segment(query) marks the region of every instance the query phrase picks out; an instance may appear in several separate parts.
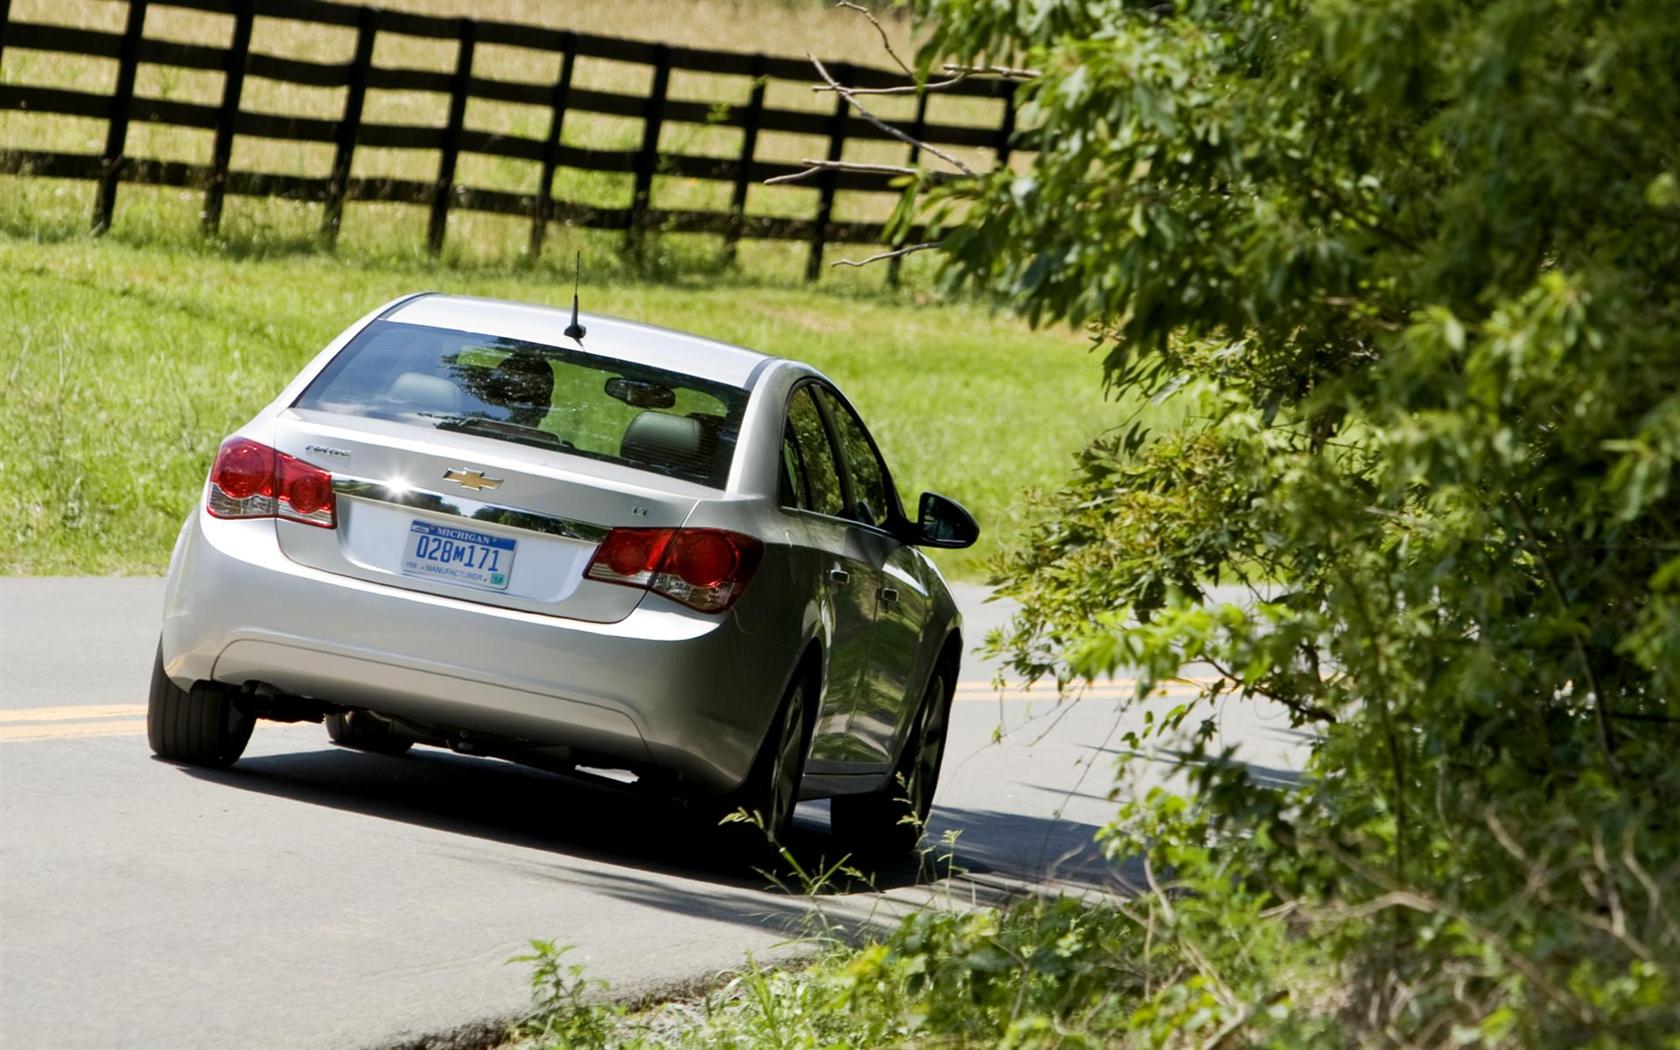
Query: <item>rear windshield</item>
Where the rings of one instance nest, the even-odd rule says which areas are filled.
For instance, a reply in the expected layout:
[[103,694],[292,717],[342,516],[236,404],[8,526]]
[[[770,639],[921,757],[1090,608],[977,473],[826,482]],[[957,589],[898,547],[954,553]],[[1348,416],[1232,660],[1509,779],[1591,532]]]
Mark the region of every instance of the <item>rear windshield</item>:
[[293,407],[389,420],[485,436],[634,467],[722,488],[731,463],[748,392],[691,376],[555,347],[488,335],[377,320],[356,336],[309,385]]

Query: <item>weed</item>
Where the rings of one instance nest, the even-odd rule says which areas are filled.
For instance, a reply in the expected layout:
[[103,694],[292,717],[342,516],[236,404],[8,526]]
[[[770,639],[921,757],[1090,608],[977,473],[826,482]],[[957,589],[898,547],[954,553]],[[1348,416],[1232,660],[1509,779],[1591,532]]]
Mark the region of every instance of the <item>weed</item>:
[[531,964],[532,1014],[515,1028],[515,1037],[566,1047],[584,1048],[606,1046],[622,1012],[611,1004],[589,999],[591,991],[606,991],[606,982],[588,979],[581,964],[569,962],[566,957],[574,948],[550,940],[532,939],[529,953],[513,956],[508,962]]

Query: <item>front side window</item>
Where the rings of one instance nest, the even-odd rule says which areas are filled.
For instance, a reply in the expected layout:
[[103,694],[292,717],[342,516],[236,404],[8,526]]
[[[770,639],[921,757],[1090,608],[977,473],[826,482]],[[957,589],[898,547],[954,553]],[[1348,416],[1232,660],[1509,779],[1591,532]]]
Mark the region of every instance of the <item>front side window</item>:
[[819,394],[834,425],[851,485],[854,503],[845,516],[878,527],[887,527],[893,509],[888,494],[888,474],[885,466],[873,447],[861,422],[849,407],[824,388]]
[[725,484],[748,395],[745,390],[691,376],[551,346],[487,335],[376,320],[354,338],[310,384],[293,407],[389,420],[484,436],[630,466],[717,487]]
[[792,433],[797,456],[804,468],[806,490],[806,508],[826,515],[841,516],[844,504],[836,461],[823,422],[807,385],[796,390],[790,399],[788,414],[788,428]]

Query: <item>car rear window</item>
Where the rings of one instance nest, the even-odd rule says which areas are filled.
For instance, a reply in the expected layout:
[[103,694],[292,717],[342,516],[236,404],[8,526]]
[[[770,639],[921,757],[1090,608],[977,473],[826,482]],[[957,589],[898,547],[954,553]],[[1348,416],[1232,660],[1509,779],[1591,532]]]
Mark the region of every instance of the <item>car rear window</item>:
[[724,486],[748,395],[743,389],[678,373],[557,347],[494,336],[377,320],[361,332],[324,368],[293,405],[297,408],[389,420],[488,437],[621,464],[716,487]]

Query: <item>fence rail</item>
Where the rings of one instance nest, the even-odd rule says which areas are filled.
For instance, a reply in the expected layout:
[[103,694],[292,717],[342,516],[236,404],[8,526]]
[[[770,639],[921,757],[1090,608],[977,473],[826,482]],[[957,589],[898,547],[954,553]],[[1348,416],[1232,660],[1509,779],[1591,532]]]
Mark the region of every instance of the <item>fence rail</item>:
[[[819,201],[810,219],[752,214],[747,208],[749,185],[804,169],[802,165],[756,157],[761,132],[783,132],[825,138],[827,158],[838,161],[848,140],[894,140],[895,135],[851,114],[838,96],[830,113],[766,107],[765,84],[774,78],[809,84],[813,74],[806,59],[707,50],[492,21],[442,17],[317,0],[130,0],[122,33],[9,19],[10,0],[0,0],[0,57],[17,48],[111,59],[118,63],[115,88],[108,94],[20,84],[0,85],[0,109],[106,120],[106,147],[97,155],[0,146],[0,173],[97,181],[93,228],[109,227],[120,182],[204,189],[203,227],[216,231],[225,195],[278,197],[323,204],[322,235],[329,243],[337,236],[346,200],[429,205],[428,247],[441,250],[451,209],[521,216],[531,220],[530,252],[539,254],[549,223],[622,231],[636,244],[650,230],[720,235],[729,254],[742,238],[807,241],[807,278],[817,277],[827,243],[881,243],[882,223],[833,220],[838,192],[893,193],[888,174],[828,170],[813,179]],[[921,96],[914,119],[886,124],[936,146],[990,149],[1001,164],[1009,157],[1015,117],[1010,84],[979,80],[956,85],[942,94],[1002,99],[1002,118],[996,126],[930,122]],[[355,29],[355,51],[348,63],[320,62],[251,50],[252,25],[257,16]],[[232,170],[233,142],[240,136],[334,145],[332,168],[323,177]],[[281,115],[240,108],[246,77],[345,91],[339,119]],[[215,141],[207,164],[134,158],[126,153],[128,126],[135,121],[213,131]],[[145,37],[147,10],[161,6],[233,16],[233,32],[226,48]],[[224,74],[220,104],[136,96],[135,69],[142,63]],[[449,115],[441,127],[370,122],[362,119],[368,89],[447,94]],[[558,54],[561,66],[553,83],[501,80],[474,72],[473,52],[484,44],[516,47]],[[453,72],[381,67],[373,63],[375,40],[384,33],[457,42]],[[549,131],[543,139],[472,129],[463,122],[468,99],[546,107]],[[455,171],[462,152],[537,163],[532,193],[457,185]],[[360,147],[436,151],[439,165],[434,179],[356,178],[351,172]],[[641,145],[624,150],[562,143],[565,118],[574,111],[641,121]],[[644,96],[573,87],[574,62],[581,57],[651,66],[652,86]],[[728,211],[658,208],[652,203],[656,175],[732,183]],[[661,127],[670,122],[740,129],[740,148],[733,157],[659,151]],[[556,195],[565,169],[630,175],[634,186],[627,206],[594,206]],[[672,70],[753,77],[749,100],[708,102],[666,96]],[[903,75],[868,66],[834,62],[829,67],[841,81],[862,87],[902,86]]]

